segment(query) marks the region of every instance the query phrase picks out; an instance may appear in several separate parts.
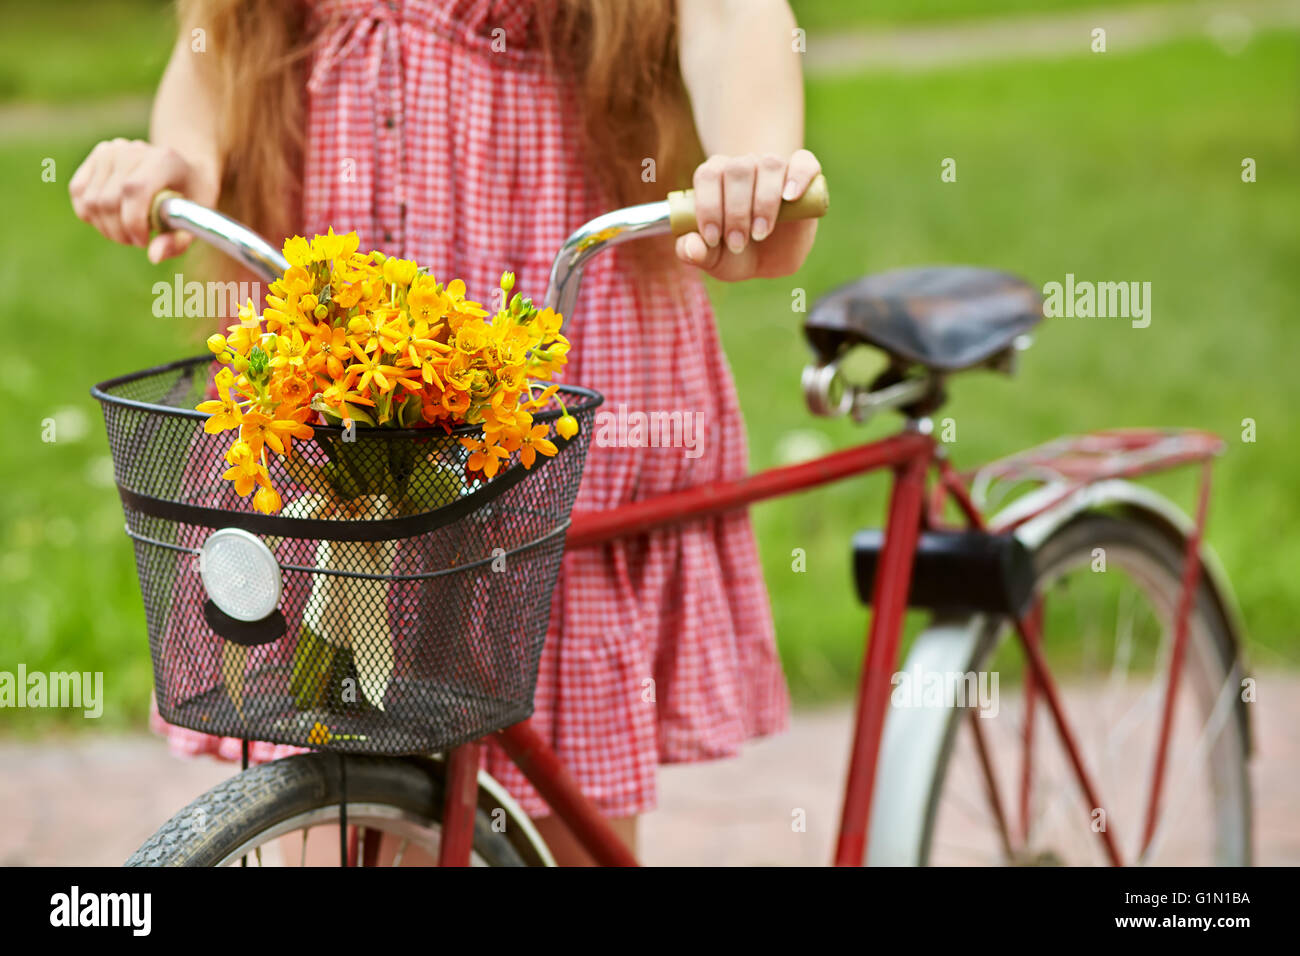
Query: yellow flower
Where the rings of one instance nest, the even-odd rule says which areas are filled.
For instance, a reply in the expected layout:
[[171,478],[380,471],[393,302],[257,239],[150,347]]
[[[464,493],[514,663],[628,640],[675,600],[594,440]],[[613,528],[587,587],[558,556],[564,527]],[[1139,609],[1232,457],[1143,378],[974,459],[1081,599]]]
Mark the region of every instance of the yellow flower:
[[306,267],[313,261],[311,245],[308,240],[300,236],[295,236],[285,241],[283,248],[284,258],[293,266]]
[[442,295],[437,292],[436,283],[431,276],[418,276],[412,283],[407,300],[407,304],[414,318],[431,323],[442,317],[445,311]]
[[531,468],[538,453],[547,456],[554,456],[559,449],[547,438],[549,428],[544,424],[540,424],[533,427],[521,436],[520,460],[526,468]]
[[[566,364],[569,344],[561,333],[562,318],[552,310],[527,306],[521,292],[491,319],[458,278],[441,285],[414,262],[375,251],[359,253],[357,233],[337,234],[331,229],[310,239],[294,235],[283,244],[286,272],[271,283],[261,313],[251,300],[240,308],[237,322],[207,342],[220,363],[215,400],[199,404],[206,432],[238,431],[224,457],[229,464],[223,475],[241,496],[253,495],[252,508],[269,515],[284,507],[268,471],[268,450],[289,457],[295,441],[311,438],[316,413],[369,426],[411,425],[416,407],[421,411],[415,425],[437,425],[445,429],[467,421],[482,425],[481,437],[466,440],[468,471],[492,479],[517,452],[526,467],[557,451],[546,425],[534,425],[529,410],[552,405],[556,387],[541,387]],[[577,434],[579,425],[562,409],[554,431],[566,441]],[[313,728],[312,738],[320,744],[345,739],[322,724]],[[513,273],[501,275],[500,287],[508,296],[517,285]]]
[[282,506],[282,500],[280,494],[269,484],[261,484],[254,496],[253,503],[255,510],[265,514],[273,514],[279,511]]
[[269,476],[259,459],[259,455],[244,441],[237,441],[229,450],[225,457],[232,467],[223,474],[222,478],[234,482],[236,493],[242,497],[247,496],[264,477],[269,483]]
[[489,479],[494,477],[498,470],[502,461],[509,458],[509,452],[498,445],[476,438],[465,437],[460,440],[462,445],[471,451],[467,464],[468,469],[472,471],[481,471]]
[[542,335],[544,341],[554,338],[560,331],[563,321],[563,316],[548,307],[539,313],[534,321]]
[[270,435],[269,430],[272,420],[263,413],[255,411],[250,411],[245,414],[241,423],[239,435],[241,442],[245,443],[250,450],[253,458],[260,459],[264,447],[273,437],[275,443],[272,448],[282,453],[283,449],[278,437]]
[[487,330],[482,324],[471,323],[462,327],[456,334],[456,348],[461,352],[467,355],[475,355],[484,349],[488,343]]
[[299,329],[295,327],[286,334],[279,335],[276,340],[275,354],[270,363],[273,369],[287,368],[290,374],[297,374],[304,370],[308,354],[308,345]]
[[382,273],[386,282],[404,287],[409,286],[418,273],[418,266],[414,261],[392,257],[388,257],[383,264]]
[[277,417],[267,426],[266,439],[277,451],[288,457],[292,452],[292,438],[307,439],[315,435],[312,427],[304,422],[311,414],[311,409],[306,407],[293,410],[283,406],[276,411]]
[[355,342],[351,346],[358,363],[348,367],[347,371],[361,374],[357,389],[364,393],[373,381],[377,386],[382,394],[392,390],[398,378],[404,377],[404,369],[382,363],[380,352],[369,356],[357,346]]
[[210,416],[204,424],[204,431],[213,434],[240,426],[242,419],[242,414],[233,394],[233,375],[228,368],[222,368],[215,378],[219,399],[201,402],[195,410]]
[[331,226],[325,236],[316,236],[310,243],[313,258],[317,261],[323,261],[336,260],[350,256],[357,251],[359,240],[357,232],[351,232],[341,235],[336,235]]

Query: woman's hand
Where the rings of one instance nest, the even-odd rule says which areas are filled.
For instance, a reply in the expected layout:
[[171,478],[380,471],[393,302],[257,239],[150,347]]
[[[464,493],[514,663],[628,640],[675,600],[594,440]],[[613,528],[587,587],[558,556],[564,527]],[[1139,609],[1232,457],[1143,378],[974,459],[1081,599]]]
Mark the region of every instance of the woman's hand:
[[737,281],[750,278],[785,276],[799,269],[812,246],[817,220],[775,222],[782,201],[800,198],[822,168],[813,153],[802,148],[788,158],[778,155],[712,156],[696,169],[693,183],[698,231],[678,237],[675,250],[681,259],[724,281]]
[[147,247],[149,260],[155,263],[184,252],[194,237],[182,232],[162,234],[150,240],[149,212],[153,197],[163,189],[173,189],[206,206],[214,206],[220,189],[215,175],[188,161],[172,148],[118,138],[97,144],[69,182],[69,191],[76,216],[99,230],[106,238],[123,244]]

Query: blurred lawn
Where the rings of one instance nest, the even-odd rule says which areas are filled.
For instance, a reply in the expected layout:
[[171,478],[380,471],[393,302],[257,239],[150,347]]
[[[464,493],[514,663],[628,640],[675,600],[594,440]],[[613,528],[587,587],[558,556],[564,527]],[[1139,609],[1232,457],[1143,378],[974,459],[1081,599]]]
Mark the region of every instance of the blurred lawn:
[[0,101],[67,101],[133,93],[152,94],[176,36],[171,4],[157,0],[46,0],[42,2],[20,3],[5,0],[0,38]]
[[[961,468],[1065,432],[1129,425],[1189,425],[1227,435],[1230,449],[1218,468],[1210,537],[1233,578],[1250,627],[1252,660],[1269,665],[1300,663],[1297,513],[1300,459],[1291,424],[1300,394],[1293,367],[1300,340],[1294,320],[1297,235],[1296,35],[1271,34],[1231,58],[1208,42],[1189,41],[1131,54],[972,68],[940,73],[817,81],[809,87],[809,140],[826,165],[835,199],[810,262],[796,279],[715,288],[715,299],[748,419],[754,466],[771,466],[791,443],[822,440],[835,447],[887,433],[896,421],[861,428],[809,418],[797,392],[804,351],[790,302],[796,285],[814,297],[859,274],[907,264],[965,262],[1006,268],[1040,283],[1064,277],[1153,282],[1153,324],[1138,331],[1122,320],[1060,319],[1043,327],[1016,380],[976,372],[954,380],[945,416],[957,422],[953,457]],[[58,139],[0,143],[0,180],[8,185],[0,237],[0,286],[10,291],[0,326],[11,345],[0,376],[0,395],[12,426],[0,474],[0,603],[11,625],[0,669],[105,671],[106,723],[140,719],[148,698],[150,678],[142,610],[97,408],[86,393],[91,382],[197,350],[194,322],[153,319],[151,285],[177,272],[175,263],[151,268],[137,251],[109,245],[71,217],[65,181],[93,143],[93,135],[70,128]],[[787,671],[801,699],[823,698],[848,690],[858,669],[866,611],[853,603],[849,583],[848,533],[883,516],[885,480],[877,476],[757,508],[755,516]],[[5,726],[48,726],[55,717],[14,712]],[[123,49],[145,49],[144,32],[121,27]],[[1243,156],[1258,160],[1259,183],[1240,182]],[[1181,477],[1159,485],[1185,502],[1191,484]],[[958,182],[940,182],[940,161],[957,158]],[[1242,418],[1257,421],[1258,442],[1240,442]],[[807,572],[790,570],[794,547],[807,551]],[[57,183],[40,180],[45,157],[57,162]],[[43,421],[57,421],[58,442],[42,443]]]
[[1187,2],[1187,0],[789,0],[800,25],[809,30],[828,30],[859,26],[872,26],[894,23],[953,21],[999,16],[1064,13],[1092,9]]
[[[151,94],[174,42],[173,3],[163,0],[46,0],[40,3],[5,3],[0,38],[0,101],[67,101],[127,94]],[[1136,5],[1143,3],[1182,3],[1188,0],[790,0],[801,26],[812,31],[897,23],[922,22]]]

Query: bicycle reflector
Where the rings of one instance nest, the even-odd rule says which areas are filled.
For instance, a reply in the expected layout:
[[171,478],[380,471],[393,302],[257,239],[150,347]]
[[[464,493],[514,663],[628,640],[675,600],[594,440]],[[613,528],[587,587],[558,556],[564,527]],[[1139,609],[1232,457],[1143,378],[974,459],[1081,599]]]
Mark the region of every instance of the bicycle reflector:
[[199,569],[202,582],[213,603],[230,618],[245,622],[257,622],[267,617],[277,608],[282,590],[281,569],[271,551],[260,538],[242,529],[225,528],[213,532],[201,546]]

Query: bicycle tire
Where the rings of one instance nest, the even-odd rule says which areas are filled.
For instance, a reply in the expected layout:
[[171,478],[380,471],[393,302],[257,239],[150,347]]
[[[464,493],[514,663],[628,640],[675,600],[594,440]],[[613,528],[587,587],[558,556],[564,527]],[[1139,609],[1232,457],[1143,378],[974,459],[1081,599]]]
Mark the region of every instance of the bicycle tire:
[[[253,853],[259,839],[276,839],[275,831],[298,820],[318,818],[312,825],[329,825],[331,813],[338,810],[340,794],[340,762],[345,762],[349,824],[361,823],[370,818],[398,821],[439,833],[444,796],[443,763],[425,758],[400,758],[312,753],[297,755],[248,769],[211,788],[167,821],[127,861],[126,866],[185,866],[208,867],[230,865]],[[494,866],[545,865],[523,828],[507,815],[504,831],[493,828],[493,816],[481,798],[476,813],[473,852],[475,864]]]

